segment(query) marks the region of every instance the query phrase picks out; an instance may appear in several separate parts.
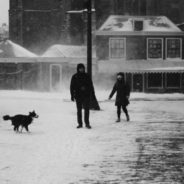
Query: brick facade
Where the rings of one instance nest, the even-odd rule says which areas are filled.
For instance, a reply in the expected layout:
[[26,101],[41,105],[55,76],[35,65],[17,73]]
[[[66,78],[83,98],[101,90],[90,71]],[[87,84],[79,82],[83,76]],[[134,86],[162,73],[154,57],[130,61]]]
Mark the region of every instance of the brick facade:
[[58,0],[41,0],[37,1],[29,0],[11,0],[10,3],[9,19],[10,25],[10,39],[15,42],[33,51],[34,52],[39,53],[53,44],[58,43],[61,35],[61,28],[64,23],[64,13],[62,1]]

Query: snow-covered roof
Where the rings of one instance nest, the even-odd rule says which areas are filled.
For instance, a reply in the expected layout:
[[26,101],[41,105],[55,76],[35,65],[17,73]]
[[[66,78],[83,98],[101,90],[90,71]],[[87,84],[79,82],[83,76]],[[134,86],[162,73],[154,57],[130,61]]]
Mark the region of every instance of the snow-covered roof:
[[177,24],[177,27],[183,31],[184,29],[184,21],[183,23]]
[[[158,34],[162,33],[166,34],[170,33],[170,34],[174,33],[175,34],[183,34],[183,32],[170,20],[167,17],[163,16],[132,16],[114,15],[110,15],[104,23],[96,33],[97,35],[110,34],[118,34],[116,33],[123,34],[128,34],[126,33],[133,34],[142,34],[147,33]],[[143,25],[143,26],[142,30],[138,31],[135,31],[134,27],[135,21],[142,21]]]
[[9,40],[7,40],[0,43],[0,48],[2,52],[1,51],[0,56],[1,54],[5,57],[38,57],[37,55],[33,53],[19,45]]
[[[52,46],[40,57],[54,57],[71,58],[86,58],[87,54],[87,48],[86,46],[70,45],[61,45],[57,44]],[[93,58],[96,57],[95,51],[93,48]]]

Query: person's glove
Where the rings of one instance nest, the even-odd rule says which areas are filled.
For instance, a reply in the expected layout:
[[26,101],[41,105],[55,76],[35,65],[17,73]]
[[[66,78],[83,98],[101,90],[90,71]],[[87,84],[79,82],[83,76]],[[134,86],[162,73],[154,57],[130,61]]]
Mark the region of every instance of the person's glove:
[[71,101],[73,101],[74,103],[75,100],[73,96],[71,96]]

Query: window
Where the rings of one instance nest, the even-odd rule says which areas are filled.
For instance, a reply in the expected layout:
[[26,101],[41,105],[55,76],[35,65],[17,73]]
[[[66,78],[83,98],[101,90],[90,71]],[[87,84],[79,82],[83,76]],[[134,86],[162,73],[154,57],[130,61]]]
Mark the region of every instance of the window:
[[110,48],[109,50],[110,54],[110,58],[116,59],[120,58],[124,58],[126,57],[125,54],[125,39],[123,38],[110,38],[109,48]]
[[142,31],[143,29],[143,20],[134,20],[134,31]]
[[147,87],[150,88],[162,88],[163,86],[163,79],[162,81],[163,78],[161,73],[149,73],[147,77],[148,77],[147,80]]
[[181,81],[180,80],[180,74],[178,73],[169,73],[167,74],[166,75],[166,84],[167,88],[180,88]]
[[172,59],[175,58],[181,58],[181,39],[177,38],[167,38],[166,41],[166,58]]
[[147,50],[148,48],[147,53],[147,58],[150,59],[162,59],[163,57],[163,40],[160,38],[148,38],[147,45]]

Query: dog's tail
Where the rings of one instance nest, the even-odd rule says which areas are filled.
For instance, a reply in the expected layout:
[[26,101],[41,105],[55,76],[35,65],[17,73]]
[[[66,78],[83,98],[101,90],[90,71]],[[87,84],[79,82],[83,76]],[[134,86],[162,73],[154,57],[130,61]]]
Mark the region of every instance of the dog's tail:
[[5,120],[11,120],[11,117],[9,115],[5,115],[4,117],[3,115],[3,120],[7,121]]

